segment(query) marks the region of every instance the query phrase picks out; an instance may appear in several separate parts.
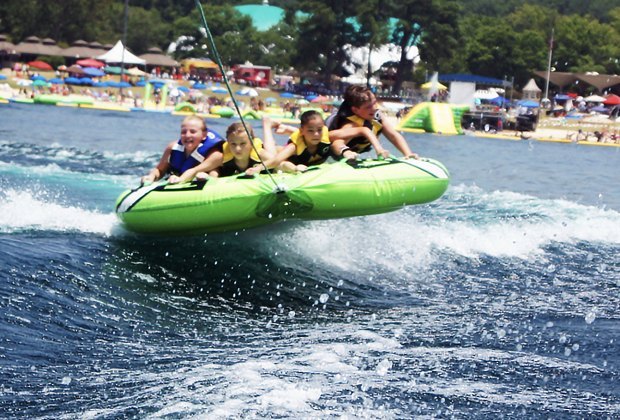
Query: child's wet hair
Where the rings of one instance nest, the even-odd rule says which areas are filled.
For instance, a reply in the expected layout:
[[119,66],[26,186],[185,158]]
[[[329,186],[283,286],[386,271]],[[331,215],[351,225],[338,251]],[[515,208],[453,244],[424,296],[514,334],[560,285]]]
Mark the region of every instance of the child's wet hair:
[[348,87],[343,95],[343,100],[350,104],[350,106],[360,107],[365,103],[371,100],[373,95],[372,91],[368,87],[360,85],[352,85]]
[[318,117],[322,120],[323,119],[320,113],[315,110],[309,110],[300,115],[300,125],[303,126],[307,125],[310,121],[311,120]]
[[[226,133],[226,137],[227,139],[232,135],[236,135],[245,134],[246,132],[243,123],[239,122],[235,122],[230,125],[227,129]],[[252,140],[255,136],[254,135],[253,129],[252,127],[248,125],[247,127]]]
[[201,127],[202,131],[206,133],[207,131],[207,127],[206,123],[204,119],[196,115],[191,115],[187,116],[183,119],[182,124],[183,124],[190,121],[197,121],[201,123]]

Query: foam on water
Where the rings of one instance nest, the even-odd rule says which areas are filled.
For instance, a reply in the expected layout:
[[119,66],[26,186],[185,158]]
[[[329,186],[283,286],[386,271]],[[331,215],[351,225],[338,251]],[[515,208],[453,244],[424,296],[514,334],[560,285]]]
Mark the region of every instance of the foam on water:
[[11,233],[22,231],[43,231],[78,232],[102,234],[108,236],[112,234],[117,224],[115,214],[103,214],[57,203],[44,201],[34,197],[32,193],[13,190],[6,190],[0,206],[0,213],[2,217],[0,224],[0,232]]
[[[620,214],[616,211],[559,200],[540,199],[522,194],[510,192],[485,192],[476,187],[459,186],[452,189],[448,195],[429,207],[409,207],[396,212],[341,221],[322,221],[299,225],[291,230],[286,241],[297,253],[309,255],[325,263],[343,270],[364,271],[377,266],[395,273],[405,272],[413,267],[425,267],[443,257],[442,251],[468,258],[490,257],[527,259],[547,257],[545,248],[553,243],[574,244],[582,241],[620,245]],[[351,258],[351,252],[359,247],[359,243],[364,243],[364,258]]]
[[[571,387],[570,382],[556,388],[546,383],[553,378],[561,384],[563,375],[595,379],[605,373],[601,368],[587,363],[490,348],[440,347],[403,345],[404,337],[395,337],[388,329],[374,330],[369,327],[381,319],[359,319],[356,325],[339,324],[337,329],[330,327],[317,327],[287,332],[268,347],[253,348],[249,339],[248,346],[238,346],[235,354],[215,358],[213,354],[206,354],[193,360],[171,364],[157,374],[133,371],[129,379],[121,369],[102,370],[97,380],[116,385],[138,382],[145,385],[109,404],[121,403],[116,415],[122,415],[127,406],[138,408],[143,395],[157,396],[157,410],[150,415],[153,419],[167,416],[223,418],[280,416],[302,418],[310,417],[349,416],[356,418],[402,418],[417,414],[428,414],[436,411],[438,401],[444,401],[441,417],[464,416],[478,412],[477,406],[493,411],[502,406],[502,413],[513,411],[558,413],[575,410],[597,413],[617,413],[620,407],[607,401],[605,397]],[[508,386],[500,380],[504,375],[521,377],[521,385]],[[147,347],[144,354],[154,352]],[[85,376],[75,380],[86,381]],[[153,405],[154,396],[148,402]]]

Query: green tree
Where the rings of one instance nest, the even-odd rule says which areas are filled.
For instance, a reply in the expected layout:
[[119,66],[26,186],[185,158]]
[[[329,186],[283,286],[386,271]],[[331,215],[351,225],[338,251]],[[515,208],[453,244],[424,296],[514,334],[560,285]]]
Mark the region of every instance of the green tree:
[[364,45],[368,46],[369,50],[368,61],[366,71],[368,80],[371,76],[370,60],[372,51],[389,42],[390,30],[390,18],[386,8],[382,7],[384,0],[369,0],[359,5],[358,14],[356,19],[359,24],[359,42]]
[[570,15],[572,16],[560,16],[556,23],[556,45],[554,49],[554,66],[557,71],[567,71],[578,72],[595,71],[603,73],[616,73],[619,69],[616,60],[620,53],[620,36],[611,25],[601,23],[589,16]]
[[451,0],[399,0],[388,4],[389,9],[398,20],[395,29],[392,34],[392,41],[401,48],[401,57],[397,67],[396,79],[392,89],[395,94],[399,92],[406,77],[412,77],[411,72],[414,60],[419,57],[407,57],[407,51],[412,46],[417,46],[421,59],[425,61],[428,69],[442,70],[442,62],[449,62],[457,47],[459,34],[457,24],[459,9],[457,3]]
[[297,32],[294,28],[284,23],[282,23],[264,32],[256,34],[256,44],[254,48],[256,55],[253,62],[256,64],[270,66],[279,72],[289,69],[292,61],[295,50]]
[[[209,6],[204,8],[205,15],[209,29],[214,39],[216,47],[223,64],[227,65],[241,63],[254,58],[256,53],[254,49],[256,38],[256,31],[252,25],[250,18],[242,15],[230,6]],[[187,16],[179,18],[174,22],[173,38],[184,37],[178,44],[175,56],[179,59],[190,57],[209,57],[216,60],[214,52],[210,50],[210,46],[205,34],[201,19],[196,9]]]
[[8,32],[16,42],[33,35],[41,37],[50,37],[58,41],[71,41],[79,39],[94,41],[99,33],[105,32],[104,26],[109,22],[105,18],[109,8],[113,7],[115,0],[102,0],[95,2],[87,0],[64,0],[60,2],[52,2],[32,0],[4,0],[0,8],[0,32]]
[[150,47],[157,46],[165,49],[168,45],[172,32],[170,26],[163,22],[159,13],[156,9],[146,10],[142,8],[134,7],[130,7],[128,14],[127,46],[136,54],[141,54],[146,52]]
[[322,1],[312,0],[300,4],[301,11],[306,15],[295,19],[299,32],[293,64],[300,71],[309,70],[321,73],[325,83],[329,83],[332,74],[341,74],[342,65],[348,62],[348,56],[343,47],[348,44],[355,46],[360,46],[359,37],[351,17],[355,16],[357,11],[357,0],[343,2],[339,0],[328,0]]

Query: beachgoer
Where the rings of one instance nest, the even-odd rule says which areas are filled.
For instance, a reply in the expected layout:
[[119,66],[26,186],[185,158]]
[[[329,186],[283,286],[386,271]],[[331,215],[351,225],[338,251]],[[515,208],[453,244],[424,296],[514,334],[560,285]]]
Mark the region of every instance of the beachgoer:
[[[330,131],[348,127],[367,127],[377,136],[383,133],[394,146],[407,158],[418,158],[417,154],[413,153],[402,135],[396,131],[388,121],[382,118],[381,112],[378,110],[375,96],[368,87],[357,85],[350,85],[342,96],[344,100],[337,113],[326,119]],[[356,137],[349,139],[339,139],[332,141],[332,151],[336,159],[344,157],[348,159],[351,154],[348,152],[362,153],[370,150],[372,145],[368,138],[360,137]]]
[[243,173],[250,175],[256,174],[265,169],[263,162],[271,161],[276,153],[276,147],[268,118],[263,118],[264,143],[260,138],[255,137],[253,130],[250,126],[246,126],[252,139],[251,141],[242,122],[238,122],[234,123],[229,126],[226,133],[226,141],[223,146],[223,163],[217,170],[218,175],[222,177]]
[[[308,167],[324,163],[331,154],[331,139],[348,139],[358,136],[363,136],[371,142],[380,156],[389,157],[389,152],[383,149],[370,129],[363,127],[349,127],[329,132],[321,115],[312,109],[303,113],[300,118],[300,129],[277,123],[273,125],[279,134],[286,132],[291,134],[287,145],[279,151],[273,160],[267,163],[268,168],[276,167],[286,172],[304,172]],[[353,154],[349,158],[358,157],[354,152],[348,152]]]
[[167,174],[171,174],[168,179],[168,183],[179,183],[193,180],[195,177],[204,178],[207,174],[215,175],[212,171],[222,164],[222,156],[223,138],[216,133],[208,129],[204,120],[196,115],[192,115],[185,118],[181,125],[180,139],[168,144],[157,166],[151,170],[149,174],[141,178],[143,184],[153,182],[163,177]]

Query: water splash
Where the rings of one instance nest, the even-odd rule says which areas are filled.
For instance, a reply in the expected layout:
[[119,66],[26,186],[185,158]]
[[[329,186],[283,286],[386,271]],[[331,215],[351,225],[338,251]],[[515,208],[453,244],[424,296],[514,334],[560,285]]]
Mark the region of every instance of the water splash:
[[117,223],[114,214],[103,214],[98,212],[85,210],[75,206],[67,206],[63,204],[46,201],[45,197],[36,197],[30,192],[26,191],[6,190],[0,206],[0,212],[3,216],[0,226],[0,233],[11,233],[25,231],[41,231],[74,232],[95,233],[110,236],[114,230]]

